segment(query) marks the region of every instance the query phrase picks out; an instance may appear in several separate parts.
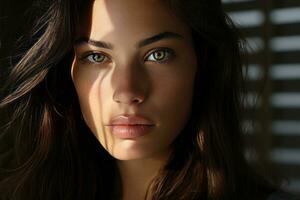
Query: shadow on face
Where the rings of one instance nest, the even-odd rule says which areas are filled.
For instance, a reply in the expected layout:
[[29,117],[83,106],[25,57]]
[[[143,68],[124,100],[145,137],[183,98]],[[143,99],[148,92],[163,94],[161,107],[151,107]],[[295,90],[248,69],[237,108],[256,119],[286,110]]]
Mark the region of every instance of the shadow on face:
[[[112,0],[95,0],[83,13],[77,32],[77,39],[74,45],[75,55],[71,70],[73,80],[79,100],[82,114],[86,123],[105,149],[116,159],[127,160],[146,158],[159,156],[170,150],[170,145],[184,127],[189,117],[191,109],[194,82],[197,66],[196,57],[193,47],[190,30],[184,22],[166,5],[162,1],[154,0],[134,0],[130,1]],[[145,134],[132,138],[126,138],[114,133],[110,125],[112,120],[118,116],[129,116],[129,115],[148,119],[154,126]],[[120,129],[125,131],[133,127],[122,125]]]

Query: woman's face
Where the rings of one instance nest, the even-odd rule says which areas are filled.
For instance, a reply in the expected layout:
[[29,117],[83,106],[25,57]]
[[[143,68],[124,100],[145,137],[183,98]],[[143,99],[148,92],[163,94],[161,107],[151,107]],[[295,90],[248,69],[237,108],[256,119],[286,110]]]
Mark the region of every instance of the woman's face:
[[151,158],[164,155],[169,152],[171,144],[184,127],[190,115],[193,92],[193,87],[197,65],[195,53],[193,49],[191,34],[188,27],[160,0],[95,0],[80,24],[77,39],[74,45],[75,57],[72,66],[72,77],[78,96],[83,117],[86,123],[105,149],[115,158],[121,160],[128,160],[146,158]]

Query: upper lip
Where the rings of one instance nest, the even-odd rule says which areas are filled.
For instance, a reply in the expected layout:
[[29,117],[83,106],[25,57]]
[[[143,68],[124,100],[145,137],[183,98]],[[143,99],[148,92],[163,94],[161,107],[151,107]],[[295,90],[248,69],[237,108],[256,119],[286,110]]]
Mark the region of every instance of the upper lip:
[[152,126],[155,124],[152,121],[145,117],[140,115],[132,115],[122,114],[124,115],[119,115],[115,117],[113,117],[110,121],[108,125],[110,126],[119,125],[143,125]]

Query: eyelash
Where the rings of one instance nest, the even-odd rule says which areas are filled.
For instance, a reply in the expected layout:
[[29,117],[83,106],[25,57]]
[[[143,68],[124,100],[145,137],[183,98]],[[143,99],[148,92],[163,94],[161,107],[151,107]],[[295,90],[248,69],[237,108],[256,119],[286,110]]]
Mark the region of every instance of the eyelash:
[[147,61],[147,58],[148,60],[151,55],[152,55],[153,58],[154,53],[163,52],[167,54],[163,59],[163,61],[158,60],[154,61],[150,61],[152,62],[165,63],[169,61],[171,59],[175,57],[175,53],[174,50],[173,50],[169,48],[157,48],[159,49],[155,49],[151,51],[149,52],[151,53],[148,53],[145,60],[143,61]]
[[[146,59],[143,60],[146,61],[162,63],[166,63],[167,62],[174,57],[175,57],[175,51],[169,48],[158,48],[151,51],[147,54]],[[102,53],[96,52],[89,52],[81,58],[84,60],[87,60],[87,62],[96,63],[103,63],[108,60],[110,60],[110,57],[105,54],[101,52]],[[155,59],[154,57],[154,53],[155,53],[163,52],[164,56],[165,57],[161,60],[146,60],[151,56]],[[100,56],[100,57],[104,56],[103,60],[98,62],[94,60],[93,56]]]
[[[101,52],[102,53],[98,52],[89,52],[85,54],[82,58],[82,60],[84,60],[91,63],[103,63],[105,61],[110,60],[110,57],[105,54]],[[92,60],[93,58],[93,56],[97,56],[104,57],[104,61],[99,62]],[[88,58],[92,57],[91,58],[91,59]]]

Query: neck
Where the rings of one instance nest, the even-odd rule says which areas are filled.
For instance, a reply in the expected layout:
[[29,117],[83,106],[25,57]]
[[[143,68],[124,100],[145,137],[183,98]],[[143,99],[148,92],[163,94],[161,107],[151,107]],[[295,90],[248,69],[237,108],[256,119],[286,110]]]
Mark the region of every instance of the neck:
[[130,160],[118,160],[117,163],[120,173],[122,182],[123,190],[123,200],[144,200],[148,187],[151,181],[158,174],[159,170],[163,167],[166,162],[168,158],[169,154],[162,156],[142,159]]

